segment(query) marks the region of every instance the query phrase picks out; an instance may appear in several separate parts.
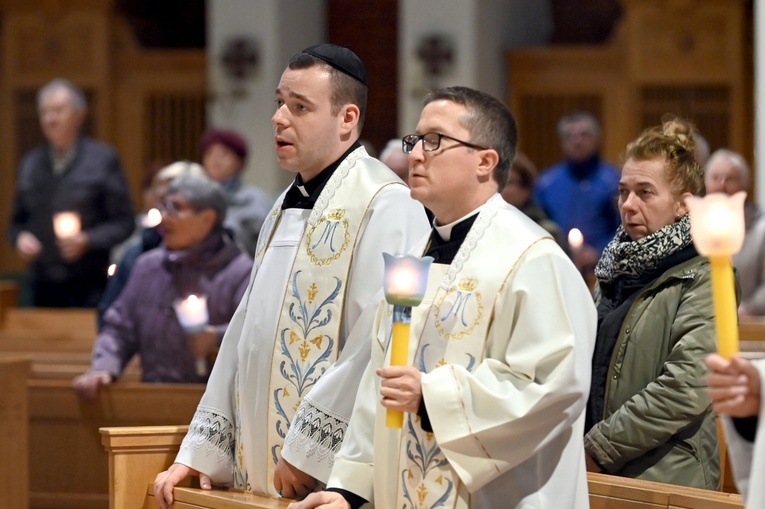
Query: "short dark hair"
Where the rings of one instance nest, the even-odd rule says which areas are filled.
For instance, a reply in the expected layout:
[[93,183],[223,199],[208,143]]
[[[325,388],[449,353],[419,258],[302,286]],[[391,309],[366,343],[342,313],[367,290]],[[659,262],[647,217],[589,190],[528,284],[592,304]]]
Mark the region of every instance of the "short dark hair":
[[561,118],[557,125],[558,136],[561,141],[565,139],[568,127],[572,124],[583,121],[587,122],[590,126],[593,135],[599,138],[601,135],[601,127],[596,117],[591,113],[584,111],[577,111]]
[[368,89],[366,85],[330,65],[321,59],[300,51],[289,60],[288,68],[294,70],[307,69],[315,66],[319,66],[330,74],[331,98],[331,113],[336,116],[345,104],[355,104],[359,109],[359,118],[357,126],[357,132],[361,132],[364,122],[367,103]]
[[494,170],[494,176],[500,192],[508,183],[510,167],[514,159],[518,140],[518,134],[516,122],[510,110],[501,102],[489,94],[468,87],[456,86],[436,90],[428,94],[424,101],[424,105],[439,100],[446,100],[464,106],[467,111],[460,120],[462,124],[471,134],[470,142],[476,145],[496,150],[499,156],[499,160]]

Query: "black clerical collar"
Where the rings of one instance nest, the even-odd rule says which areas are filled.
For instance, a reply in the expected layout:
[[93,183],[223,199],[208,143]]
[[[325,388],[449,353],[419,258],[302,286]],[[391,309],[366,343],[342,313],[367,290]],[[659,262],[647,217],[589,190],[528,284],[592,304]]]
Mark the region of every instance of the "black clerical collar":
[[458,222],[451,227],[450,235],[448,240],[444,240],[438,232],[436,228],[432,230],[429,242],[424,256],[432,256],[434,259],[434,263],[447,264],[451,264],[458,251],[473,225],[478,216],[478,212]]
[[362,146],[357,140],[340,158],[317,175],[307,182],[303,182],[302,176],[298,174],[286,194],[281,207],[283,209],[295,208],[304,209],[312,209],[322,191],[329,179],[342,162],[355,150]]

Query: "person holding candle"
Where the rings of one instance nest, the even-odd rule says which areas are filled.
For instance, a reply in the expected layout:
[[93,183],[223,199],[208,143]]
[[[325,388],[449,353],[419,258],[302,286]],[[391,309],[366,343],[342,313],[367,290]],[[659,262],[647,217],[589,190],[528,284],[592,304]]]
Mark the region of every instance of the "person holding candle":
[[361,313],[380,289],[383,276],[383,252],[405,252],[428,228],[423,206],[410,198],[408,188],[387,166],[369,156],[359,141],[366,109],[367,75],[363,62],[350,49],[323,43],[293,55],[276,88],[273,123],[276,157],[282,168],[296,175],[293,182],[276,201],[259,236],[250,286],[228,329],[205,392],[175,462],[154,480],[156,502],[164,509],[173,501],[172,487],[189,475],[199,475],[202,488],[210,488],[211,482],[232,485],[239,489],[293,498],[304,496],[326,481],[349,420],[353,404],[353,392],[370,355],[369,335],[350,335],[353,330],[369,330],[374,313]]
[[[19,166],[8,234],[8,238],[18,254],[28,265],[28,280],[33,305],[52,307],[96,307],[106,283],[110,249],[131,235],[134,227],[133,212],[128,188],[117,153],[109,146],[80,133],[87,113],[87,105],[83,91],[67,80],[57,79],[40,88],[37,100],[39,119],[46,143],[25,155]],[[66,212],[80,224],[61,237],[54,235],[55,215],[59,212]],[[59,216],[59,226],[63,225],[62,220],[65,216]]]
[[585,445],[589,470],[623,476],[717,490],[721,481],[716,423],[706,389],[704,357],[715,350],[715,325],[709,260],[698,254],[692,242],[690,219],[685,199],[704,192],[704,175],[695,157],[694,126],[679,118],[668,118],[659,126],[649,128],[628,145],[619,185],[619,206],[622,223],[595,267],[596,285],[594,292],[598,313],[597,341],[592,361],[592,382],[587,409]]
[[[595,310],[588,290],[574,264],[546,231],[504,200],[499,193],[506,184],[517,141],[516,122],[508,109],[492,96],[466,87],[450,87],[429,93],[414,134],[403,137],[403,151],[409,154],[411,195],[435,213],[434,229],[409,252],[417,257],[433,257],[422,302],[411,310],[407,366],[391,366],[391,329],[397,327],[386,300],[379,302],[373,336],[372,358],[360,385],[351,422],[325,491],[310,495],[292,508],[356,508],[368,501],[381,508],[407,507],[494,508],[549,507],[589,508],[583,449],[584,408],[590,380],[589,365],[595,334]],[[385,426],[388,410],[404,411],[403,429]]]
[[[154,219],[141,225],[138,238],[127,247],[116,266],[114,274],[110,277],[97,308],[98,318],[98,327],[99,333],[104,325],[103,317],[107,310],[116,300],[126,285],[133,267],[141,254],[160,246],[162,239],[161,216],[158,222]],[[176,177],[186,174],[191,175],[204,176],[205,172],[201,165],[188,161],[178,161],[160,169],[153,177],[145,195],[147,214],[141,216],[147,221],[153,212],[159,214],[159,206],[164,199],[170,184]]]
[[[224,333],[245,291],[253,262],[222,226],[227,206],[225,193],[219,185],[203,175],[184,173],[172,180],[161,203],[163,238],[161,246],[138,257],[123,291],[104,315],[104,326],[96,339],[90,371],[73,380],[73,387],[86,398],[96,397],[100,386],[108,384],[119,377],[127,362],[136,354],[140,354],[142,381],[160,383],[200,383],[206,381],[208,369],[200,370],[198,361],[203,361],[219,346]],[[201,322],[196,315],[190,317],[193,327],[185,327],[176,311],[176,302],[191,301],[203,302],[202,297],[206,299],[206,309],[191,310],[207,314],[209,320]]]
[[559,120],[557,129],[564,160],[542,171],[536,182],[533,199],[543,208],[549,219],[558,224],[564,233],[576,227],[582,233],[584,242],[576,249],[571,250],[572,259],[586,277],[590,275],[600,254],[613,235],[619,223],[619,215],[615,206],[617,186],[619,179],[619,169],[600,157],[601,129],[599,122],[591,113],[582,111],[569,114]]

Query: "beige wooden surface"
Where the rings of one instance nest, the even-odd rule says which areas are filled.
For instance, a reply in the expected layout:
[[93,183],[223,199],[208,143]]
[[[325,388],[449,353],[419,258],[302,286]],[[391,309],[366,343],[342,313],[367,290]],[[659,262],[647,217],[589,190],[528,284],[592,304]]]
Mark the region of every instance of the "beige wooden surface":
[[26,387],[31,361],[25,358],[0,358],[0,508],[28,509],[29,485],[28,456],[28,404]]
[[[109,452],[110,472],[112,484],[110,509],[132,509],[140,498],[145,497],[143,509],[154,509],[158,507],[154,501],[151,484],[157,472],[166,469],[172,462],[187,429],[184,425],[163,427],[109,428],[101,429],[104,445]],[[742,499],[739,495],[591,473],[588,477],[591,509],[734,509],[743,508]],[[246,509],[260,508],[265,509],[285,508],[288,501],[234,491],[218,490],[208,491],[187,487],[179,487],[174,492],[176,500],[175,508]]]
[[591,509],[724,509],[743,508],[743,501],[740,495],[699,489],[601,474],[588,473],[588,482]]
[[109,482],[108,457],[101,444],[100,427],[164,425],[190,422],[205,386],[200,384],[148,384],[119,382],[103,390],[96,401],[88,401],[80,398],[71,387],[71,380],[35,379],[29,381],[30,434],[35,438],[30,443],[30,492],[32,509],[104,509],[108,507]]

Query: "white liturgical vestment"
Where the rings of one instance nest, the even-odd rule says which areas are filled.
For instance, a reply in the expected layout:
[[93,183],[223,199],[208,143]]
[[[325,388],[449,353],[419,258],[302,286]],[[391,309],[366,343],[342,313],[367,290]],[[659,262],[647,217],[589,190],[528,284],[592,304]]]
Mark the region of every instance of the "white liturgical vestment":
[[[760,509],[765,507],[765,485],[763,481],[765,477],[765,405],[761,400],[760,411],[757,421],[757,429],[754,443],[750,442],[739,435],[729,417],[723,417],[723,423],[726,437],[728,441],[729,458],[738,490],[744,496],[746,509]],[[752,360],[752,364],[759,370],[761,385],[761,395],[765,393],[765,360]]]
[[[485,509],[508,508],[589,508],[583,445],[584,410],[590,382],[590,367],[596,327],[596,313],[590,293],[575,266],[547,233],[496,194],[483,206],[450,266],[432,264],[425,299],[412,310],[408,361],[422,372],[422,396],[433,431],[424,432],[417,414],[405,414],[403,430],[387,428],[375,369],[389,364],[388,346],[391,333],[390,306],[381,301],[375,320],[371,363],[363,377],[346,438],[337,457],[327,486],[345,489],[370,501],[378,508],[464,508]],[[428,239],[424,239],[411,253],[422,255]]]
[[[405,252],[429,228],[423,207],[409,197],[409,190],[389,169],[359,148],[346,157],[329,179],[312,210],[280,208],[285,194],[276,202],[260,233],[250,284],[226,332],[207,387],[193,419],[176,461],[211,476],[214,482],[260,493],[277,494],[273,486],[273,470],[279,456],[325,483],[344,435],[354,402],[347,389],[357,386],[370,352],[369,334],[349,337],[349,332],[358,326],[370,330],[373,312],[366,319],[362,312],[382,286],[383,252]],[[321,390],[325,374],[333,372],[332,387]],[[285,449],[285,438],[293,447]]]

